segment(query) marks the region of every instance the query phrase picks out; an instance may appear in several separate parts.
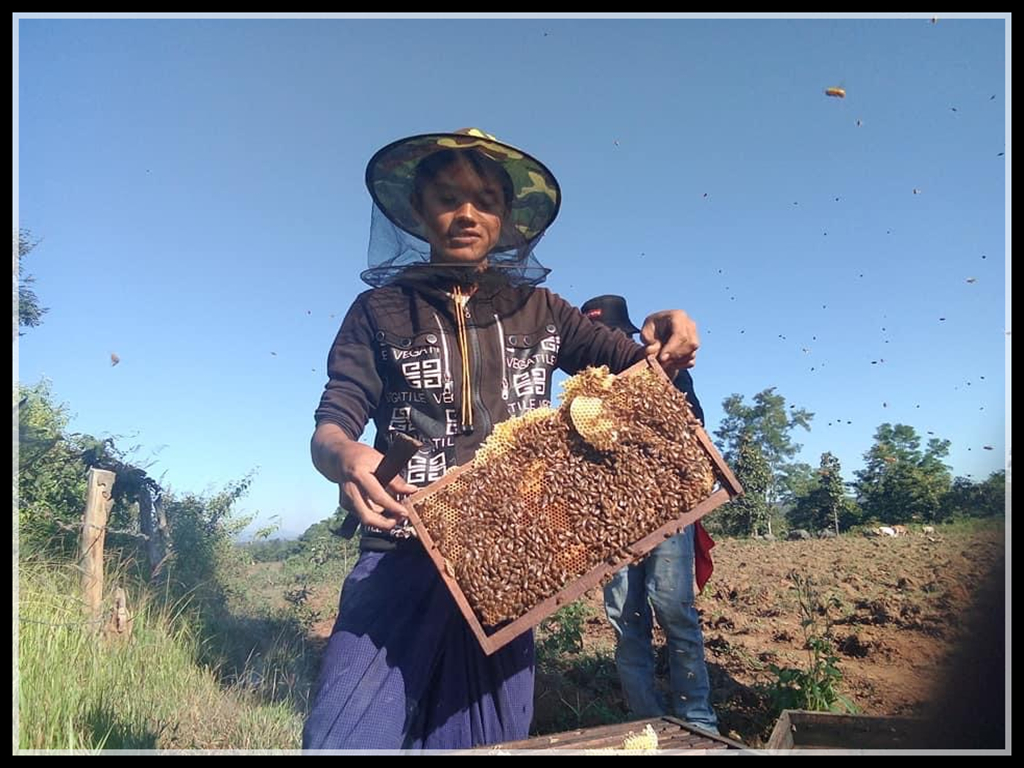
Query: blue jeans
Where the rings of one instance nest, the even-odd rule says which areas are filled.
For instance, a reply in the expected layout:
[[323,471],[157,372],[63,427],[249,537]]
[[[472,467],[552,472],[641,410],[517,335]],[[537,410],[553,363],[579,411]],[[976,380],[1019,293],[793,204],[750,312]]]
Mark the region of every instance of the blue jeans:
[[[694,527],[689,525],[684,531],[660,544],[642,561],[618,572],[604,589],[606,615],[617,633],[616,664],[628,706],[636,717],[645,718],[668,714],[704,729],[717,733],[717,718],[710,704],[710,687],[698,614],[694,606]],[[655,667],[652,643],[652,609],[666,636],[670,671],[671,702],[667,702],[655,686]]]

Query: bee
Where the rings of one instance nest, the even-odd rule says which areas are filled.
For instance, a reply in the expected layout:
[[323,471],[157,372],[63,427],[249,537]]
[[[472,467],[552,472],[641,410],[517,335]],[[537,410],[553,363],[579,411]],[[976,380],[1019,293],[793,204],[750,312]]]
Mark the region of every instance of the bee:
[[116,353],[112,352],[110,354],[111,366],[116,366],[120,361],[119,357]]
[[845,98],[846,92],[844,88],[834,86],[826,88],[824,92],[827,96],[839,98]]

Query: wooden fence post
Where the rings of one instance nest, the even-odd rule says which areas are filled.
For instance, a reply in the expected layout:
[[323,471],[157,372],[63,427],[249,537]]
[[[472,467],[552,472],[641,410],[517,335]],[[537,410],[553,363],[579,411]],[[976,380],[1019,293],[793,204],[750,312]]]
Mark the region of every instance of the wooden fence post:
[[168,525],[163,504],[163,493],[162,490],[153,501],[154,512],[156,520],[156,532],[159,538],[160,546],[159,550],[161,558],[154,568],[152,575],[153,578],[159,576],[165,563],[172,557],[173,553]]
[[164,559],[164,550],[163,533],[157,519],[157,512],[152,495],[149,488],[144,485],[139,490],[138,504],[139,508],[140,531],[146,536],[146,547],[151,579],[157,575]]
[[112,612],[106,626],[106,637],[127,640],[131,636],[133,624],[133,617],[127,606],[127,598],[125,590],[119,586],[114,590],[114,603]]
[[89,620],[96,623],[98,628],[103,589],[103,552],[108,514],[113,503],[112,490],[116,477],[113,471],[91,468],[88,472],[88,490],[80,542],[80,565],[82,572],[82,592]]

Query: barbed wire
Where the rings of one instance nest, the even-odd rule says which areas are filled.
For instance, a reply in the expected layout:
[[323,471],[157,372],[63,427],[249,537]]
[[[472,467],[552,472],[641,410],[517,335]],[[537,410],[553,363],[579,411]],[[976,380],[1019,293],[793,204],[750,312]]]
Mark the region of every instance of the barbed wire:
[[19,623],[27,623],[57,627],[74,627],[95,625],[107,622],[109,618],[101,618],[72,622],[63,623],[59,622],[52,622],[40,620],[30,619],[19,616],[18,619]]
[[[108,533],[128,536],[149,541],[150,536],[146,534],[120,529],[114,529],[107,526],[98,526],[90,523],[89,527],[98,530],[104,530]],[[70,524],[54,519],[55,524],[62,530],[72,531],[83,528],[86,524],[82,522],[70,523]]]

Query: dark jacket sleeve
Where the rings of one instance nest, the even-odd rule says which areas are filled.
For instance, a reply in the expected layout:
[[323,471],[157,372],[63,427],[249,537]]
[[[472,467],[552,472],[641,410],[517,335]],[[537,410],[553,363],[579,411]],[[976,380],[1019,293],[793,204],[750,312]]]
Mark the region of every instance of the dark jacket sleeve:
[[688,371],[684,369],[679,371],[674,381],[676,388],[685,394],[696,418],[704,425],[704,413],[699,401],[695,393],[692,377]]
[[379,402],[384,387],[375,363],[374,326],[366,304],[364,292],[351,306],[332,345],[328,357],[327,370],[329,379],[315,413],[316,424],[333,423],[339,425],[353,441],[358,439]]
[[587,366],[607,365],[611,373],[618,373],[645,358],[644,347],[635,342],[623,333],[591,320],[576,308],[556,294],[548,292],[551,310],[560,331],[559,368],[572,376]]

